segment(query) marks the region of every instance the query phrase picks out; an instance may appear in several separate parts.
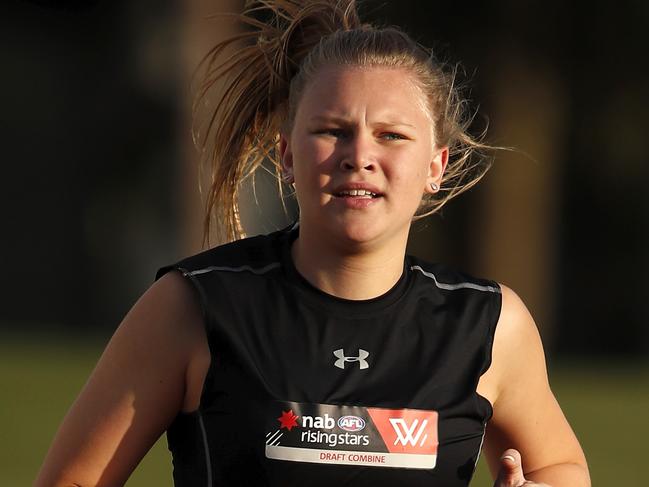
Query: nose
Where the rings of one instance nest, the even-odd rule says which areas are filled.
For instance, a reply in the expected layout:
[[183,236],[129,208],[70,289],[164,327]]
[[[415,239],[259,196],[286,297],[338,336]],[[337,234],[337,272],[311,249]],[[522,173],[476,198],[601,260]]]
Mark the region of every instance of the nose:
[[376,167],[376,160],[373,151],[371,136],[361,133],[357,133],[348,139],[346,146],[341,158],[340,165],[341,170],[346,171],[374,171]]

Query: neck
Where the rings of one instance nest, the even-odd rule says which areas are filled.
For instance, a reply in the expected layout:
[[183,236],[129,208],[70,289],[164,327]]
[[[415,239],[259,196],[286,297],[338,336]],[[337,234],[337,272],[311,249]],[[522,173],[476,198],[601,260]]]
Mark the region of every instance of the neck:
[[377,297],[389,291],[399,280],[403,272],[406,242],[394,242],[390,245],[383,245],[376,248],[365,247],[351,251],[330,245],[323,239],[305,232],[301,227],[299,236],[293,244],[291,251],[294,264],[299,273],[314,286],[327,293],[342,298],[352,300],[363,300]]

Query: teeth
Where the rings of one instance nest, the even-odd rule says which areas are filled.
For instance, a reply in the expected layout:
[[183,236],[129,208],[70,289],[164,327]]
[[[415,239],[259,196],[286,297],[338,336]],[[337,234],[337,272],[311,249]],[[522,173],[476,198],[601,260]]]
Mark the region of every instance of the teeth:
[[351,196],[372,197],[377,197],[376,193],[372,193],[372,192],[362,189],[353,189],[351,190],[340,191],[342,192],[338,193],[342,196]]

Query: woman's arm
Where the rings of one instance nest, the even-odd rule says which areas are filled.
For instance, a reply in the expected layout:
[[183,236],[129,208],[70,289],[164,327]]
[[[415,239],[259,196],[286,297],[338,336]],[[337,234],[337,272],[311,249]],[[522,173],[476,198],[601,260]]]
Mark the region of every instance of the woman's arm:
[[[204,360],[205,336],[200,308],[192,290],[179,273],[170,272],[152,285],[128,313],[110,341],[88,381],[66,416],[55,437],[36,480],[35,487],[72,486],[122,486],[141,459],[164,431],[180,410],[197,404],[187,404],[186,384],[188,374],[197,369],[195,362],[197,357]],[[197,403],[195,396],[191,402]]]
[[[496,329],[492,357],[492,365],[484,377],[486,382],[491,384],[494,414],[488,425],[485,440],[485,454],[492,474],[501,478],[510,470],[515,470],[515,463],[508,459],[502,460],[504,452],[520,463],[522,458],[522,472],[527,481],[549,484],[553,487],[590,487],[590,479],[586,461],[580,445],[559,406],[549,386],[542,344],[535,324],[527,309],[518,296],[509,288],[502,286],[502,312]],[[498,485],[517,487],[515,482],[497,484]],[[514,452],[505,452],[509,449],[520,451],[520,457]]]

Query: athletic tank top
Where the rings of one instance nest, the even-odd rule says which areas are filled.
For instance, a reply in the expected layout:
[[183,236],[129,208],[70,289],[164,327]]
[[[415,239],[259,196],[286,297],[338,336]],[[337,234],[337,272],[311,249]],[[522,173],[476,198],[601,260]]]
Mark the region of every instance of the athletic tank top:
[[179,414],[168,428],[167,438],[173,461],[175,487],[218,486],[428,486],[460,487],[470,484],[492,409],[490,403],[475,392],[480,377],[490,365],[492,342],[501,304],[500,288],[496,282],[473,278],[442,265],[426,263],[407,255],[401,279],[385,294],[370,300],[346,300],[329,295],[312,286],[295,270],[289,249],[299,230],[296,226],[267,235],[249,238],[209,250],[159,270],[156,279],[175,268],[186,277],[200,297],[211,360],[197,411]]

